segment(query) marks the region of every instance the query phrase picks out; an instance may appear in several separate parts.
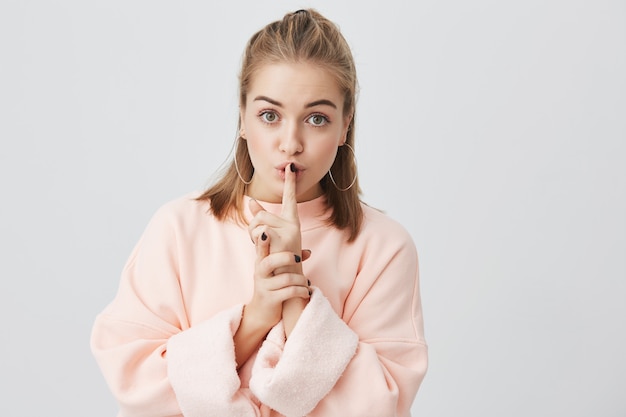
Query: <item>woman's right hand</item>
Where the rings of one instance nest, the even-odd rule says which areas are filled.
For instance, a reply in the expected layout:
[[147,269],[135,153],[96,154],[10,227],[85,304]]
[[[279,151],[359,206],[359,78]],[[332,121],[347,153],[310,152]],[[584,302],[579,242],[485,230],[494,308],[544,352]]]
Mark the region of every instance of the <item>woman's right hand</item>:
[[269,245],[270,238],[266,235],[264,240],[261,236],[256,243],[256,255],[254,277],[254,291],[251,301],[244,306],[242,318],[239,327],[234,336],[235,356],[238,370],[257,349],[271,328],[281,320],[283,309],[283,302],[294,297],[309,298],[308,282],[302,274],[291,272],[276,273],[277,269],[288,270],[298,263],[307,259],[310,255],[310,251],[302,251],[299,261],[292,252],[283,251],[270,254]]
[[268,234],[263,234],[256,240],[256,255],[254,278],[254,291],[251,301],[245,306],[244,315],[251,315],[250,319],[254,319],[257,324],[264,327],[268,330],[281,320],[282,314],[283,302],[295,297],[309,300],[309,283],[302,273],[292,272],[277,272],[281,271],[293,271],[295,268],[287,268],[297,264],[308,258],[310,251],[304,251],[300,254],[286,251],[270,253],[270,238]]

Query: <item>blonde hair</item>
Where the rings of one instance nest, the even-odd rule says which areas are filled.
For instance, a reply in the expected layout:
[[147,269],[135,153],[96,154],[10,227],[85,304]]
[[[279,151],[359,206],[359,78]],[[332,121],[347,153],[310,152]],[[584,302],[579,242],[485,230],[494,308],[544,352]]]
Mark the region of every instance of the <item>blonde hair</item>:
[[[283,63],[311,62],[328,70],[335,78],[339,87],[344,94],[344,116],[351,116],[345,143],[354,149],[354,117],[357,88],[356,69],[350,48],[337,26],[313,9],[308,9],[286,14],[282,19],[269,24],[252,36],[248,42],[244,52],[239,80],[240,107],[245,108],[247,94],[254,76],[261,67],[268,64]],[[340,146],[331,170],[338,187],[347,187],[356,178],[352,187],[345,191],[339,191],[332,182],[328,173],[319,181],[328,205],[333,210],[328,222],[337,228],[349,231],[349,241],[354,240],[360,231],[363,218],[355,157],[348,146]],[[252,178],[254,170],[248,151],[246,141],[238,136],[233,160],[226,168],[219,179],[197,199],[209,200],[212,212],[218,218],[222,220],[230,216],[243,221],[243,209],[242,204],[246,186],[238,176],[237,166],[242,177],[246,180]]]

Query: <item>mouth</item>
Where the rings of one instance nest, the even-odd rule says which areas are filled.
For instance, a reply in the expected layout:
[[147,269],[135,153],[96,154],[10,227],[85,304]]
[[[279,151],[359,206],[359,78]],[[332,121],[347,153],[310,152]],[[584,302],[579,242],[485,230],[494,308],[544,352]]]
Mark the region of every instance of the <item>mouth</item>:
[[[285,171],[286,169],[290,169],[291,162],[286,162],[275,167],[280,178],[284,181],[285,177]],[[298,179],[302,174],[305,170],[304,167],[296,163],[293,163],[295,170],[296,179]]]

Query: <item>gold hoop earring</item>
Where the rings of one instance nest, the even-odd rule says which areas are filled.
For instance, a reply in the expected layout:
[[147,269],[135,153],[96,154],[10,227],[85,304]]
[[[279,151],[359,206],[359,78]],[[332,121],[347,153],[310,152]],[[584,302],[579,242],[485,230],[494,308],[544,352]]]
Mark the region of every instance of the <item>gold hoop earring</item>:
[[330,177],[331,181],[337,189],[338,190],[343,192],[349,190],[355,184],[358,174],[358,168],[356,156],[354,149],[347,143],[343,143],[345,144],[342,146],[347,146],[350,150],[352,152],[355,168],[355,175],[352,181],[348,187],[344,188],[340,188],[335,181],[332,174],[331,170],[329,169],[328,173]]
[[246,185],[249,185],[252,181],[252,177],[253,179],[254,171],[249,181],[245,181],[242,176],[239,169],[237,159],[238,144],[240,139],[243,137],[239,136],[236,141],[235,144],[233,156],[235,166],[237,174],[242,182]]

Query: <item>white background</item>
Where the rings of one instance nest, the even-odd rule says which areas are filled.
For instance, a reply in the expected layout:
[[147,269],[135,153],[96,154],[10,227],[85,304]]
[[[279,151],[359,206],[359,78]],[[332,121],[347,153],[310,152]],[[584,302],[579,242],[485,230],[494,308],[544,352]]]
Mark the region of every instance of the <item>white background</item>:
[[357,114],[357,151],[365,201],[388,212],[410,230],[420,253],[423,303],[431,366],[413,407],[414,416],[470,417],[626,416],[626,2],[605,0],[354,2],[69,1],[0,0],[0,219],[2,339],[0,345],[1,416],[114,416],[117,409],[89,350],[89,335],[95,315],[114,297],[121,268],[152,213],[163,203],[189,191],[204,188],[229,153],[236,129],[238,65],[245,42],[255,31],[289,11],[311,5],[339,24],[353,49],[361,85]]

